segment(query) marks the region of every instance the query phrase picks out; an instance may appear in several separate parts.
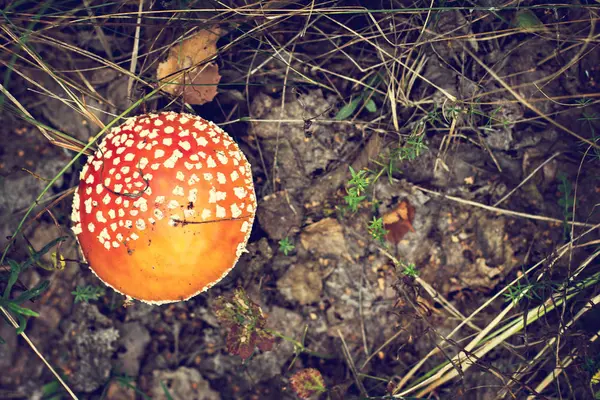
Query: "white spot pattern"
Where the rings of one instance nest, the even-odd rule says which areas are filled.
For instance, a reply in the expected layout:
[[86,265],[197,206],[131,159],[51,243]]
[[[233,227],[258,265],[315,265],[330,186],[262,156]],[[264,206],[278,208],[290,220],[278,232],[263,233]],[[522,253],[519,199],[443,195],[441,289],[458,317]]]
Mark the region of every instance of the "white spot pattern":
[[[168,225],[179,230],[183,225],[195,231],[195,225],[181,224],[176,223],[184,219],[186,223],[201,221],[211,223],[212,218],[224,219],[231,218],[239,219],[240,242],[236,249],[237,253],[244,252],[256,206],[251,173],[244,156],[230,137],[215,125],[195,116],[170,112],[130,118],[121,127],[113,128],[100,144],[98,152],[90,157],[80,173],[81,182],[73,198],[72,229],[76,235],[95,234],[94,239],[107,251],[121,251],[127,247],[127,242],[136,240]],[[85,256],[91,254],[84,249]]]

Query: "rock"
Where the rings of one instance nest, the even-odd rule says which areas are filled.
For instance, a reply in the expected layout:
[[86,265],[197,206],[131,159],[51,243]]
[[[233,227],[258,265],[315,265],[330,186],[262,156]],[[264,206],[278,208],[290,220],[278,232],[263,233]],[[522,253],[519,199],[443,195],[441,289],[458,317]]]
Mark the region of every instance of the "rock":
[[39,313],[39,317],[35,320],[39,325],[39,323],[43,324],[48,332],[54,332],[58,327],[61,321],[62,315],[56,308],[46,304],[40,306]]
[[156,306],[149,304],[141,302],[133,302],[132,306],[127,307],[126,312],[127,312],[126,321],[140,321],[145,324],[152,322],[158,317],[159,317],[160,311]]
[[304,248],[314,254],[324,256],[331,255],[340,257],[348,252],[346,242],[344,235],[343,228],[336,219],[330,218],[326,218],[310,225],[303,230],[300,236],[301,242]]
[[[227,376],[238,371],[240,363],[239,358],[223,353],[219,352],[209,357],[204,357],[201,359],[199,367],[202,371],[202,375],[210,379],[219,379],[225,376]],[[225,336],[218,329],[213,337],[217,338],[219,343],[224,347]]]
[[[129,98],[127,92],[129,77],[127,76],[120,76],[109,83],[106,91],[108,99],[114,107],[110,106],[110,111],[118,114],[122,112],[130,106],[133,98],[135,99],[144,92],[135,91],[137,85],[133,85],[132,98]],[[138,83],[137,89],[139,89],[139,85]]]
[[125,348],[127,352],[119,354],[119,371],[128,375],[128,376],[135,377],[139,374],[140,364],[146,347],[151,339],[150,335],[147,329],[138,322],[124,323],[120,330],[120,334],[119,345]]
[[[429,250],[427,254],[419,254],[406,252],[407,256],[402,258],[419,266],[421,278],[431,283],[434,288],[445,295],[468,288],[483,291],[491,290],[519,261],[515,256],[515,249],[513,248],[514,234],[510,235],[507,231],[507,224],[504,218],[491,215],[485,211],[473,210],[463,207],[445,204],[440,206],[440,217],[435,220],[435,229],[439,232],[443,232],[439,239],[441,243],[435,243],[430,237],[420,242],[408,241],[407,247],[420,245]],[[431,205],[438,203],[434,200]],[[419,258],[410,258],[415,256]]]
[[[247,261],[247,270],[255,274],[259,274],[263,273],[263,269],[268,262],[272,259],[274,255],[274,251],[271,247],[267,238],[263,237],[257,242],[253,242],[249,244],[247,248],[248,252],[245,256],[250,258]],[[246,272],[246,267],[242,269]]]
[[487,144],[491,149],[496,150],[503,150],[505,151],[510,150],[513,140],[512,133],[512,129],[500,128],[502,129],[492,129],[486,132],[484,139]]
[[[246,372],[250,375],[251,381],[257,384],[268,380],[274,377],[282,374],[283,368],[287,366],[290,358],[294,353],[294,347],[290,342],[281,340],[277,342],[273,347],[272,351],[264,352],[253,357],[247,361],[248,365]],[[302,316],[288,309],[280,307],[273,307],[268,314],[268,323],[271,328],[297,340],[301,340],[301,336],[304,328]]]
[[294,199],[292,195],[287,191],[282,191],[266,196],[259,202],[259,206],[257,210],[257,217],[261,227],[265,230],[270,238],[276,240],[280,240],[286,237],[291,236],[298,232],[303,220],[304,210]]
[[495,265],[502,265],[512,257],[512,251],[507,248],[508,244],[505,240],[505,227],[506,223],[504,218],[500,218],[487,215],[484,215],[477,219],[476,229],[478,242],[481,247],[482,252],[488,264]]
[[53,224],[47,223],[40,223],[35,229],[29,238],[31,245],[36,251],[40,251],[47,245],[61,236],[70,236],[58,245],[52,248],[41,257],[40,262],[49,267],[53,266],[52,253],[58,252],[63,258],[73,260],[78,258],[77,249],[78,245],[73,237],[71,237],[67,229],[62,229]]
[[[191,400],[220,400],[221,397],[219,393],[211,389],[209,382],[204,379],[196,369],[181,367],[175,371],[163,370],[157,370],[153,371],[153,377],[152,400],[182,399]],[[164,388],[168,390],[168,396],[165,392]]]
[[295,264],[290,267],[283,277],[277,281],[277,286],[281,294],[287,299],[291,301],[297,301],[301,304],[308,304],[316,302],[320,300],[321,295],[323,288],[322,278],[318,272],[314,270],[309,264]]
[[[303,204],[307,205],[311,208],[320,207],[326,204],[331,197],[335,196],[335,192],[349,180],[351,176],[348,163],[340,163],[335,168],[323,175],[313,182],[311,186],[302,190],[303,196]],[[373,159],[380,158],[384,141],[379,135],[376,134],[371,136],[361,147],[359,154],[351,154],[346,158],[353,158],[351,165],[356,172],[367,167]]]
[[[95,135],[101,130],[100,126],[80,114],[76,107],[72,107],[68,102],[63,100],[69,97],[58,83],[47,74],[34,69],[31,69],[27,71],[31,78],[36,80],[57,97],[49,97],[34,110],[34,116],[37,116],[41,113],[42,118],[50,122],[51,126],[76,138],[86,143],[89,138]],[[93,97],[89,96],[85,96],[81,99],[85,104],[87,110],[103,123],[106,124],[113,118],[108,112],[108,105]]]
[[112,321],[98,311],[95,305],[87,303],[80,303],[74,310],[61,343],[61,352],[65,355],[66,361],[61,367],[70,372],[67,376],[67,381],[73,390],[86,393],[92,392],[105,385],[109,378],[112,367],[111,360],[115,351],[113,344],[119,337],[119,332],[112,325]]
[[[135,400],[136,396],[136,393],[134,389],[126,386],[119,382],[114,380],[109,383],[108,389],[106,391],[106,395],[105,400]],[[132,380],[129,384],[133,386],[136,384]]]
[[[0,244],[3,249],[6,244],[5,238],[14,233],[22,214],[15,211],[29,207],[40,192],[47,184],[43,179],[51,179],[61,170],[69,158],[55,146],[51,145],[39,132],[28,128],[18,128],[20,123],[11,121],[11,117],[5,113],[2,118],[2,131],[0,135],[0,160],[0,207]],[[54,187],[61,187],[64,179],[59,178]],[[59,229],[55,228],[54,238],[60,235],[55,232]],[[31,174],[21,168],[25,168],[34,174]],[[52,189],[48,194],[53,194]]]
[[[251,107],[251,117],[267,121],[252,122],[249,135],[259,137],[265,161],[272,164],[267,165],[269,174],[274,174],[270,178],[281,184],[284,189],[298,188],[303,190],[310,185],[313,179],[328,170],[332,162],[342,159],[353,146],[351,138],[360,136],[360,130],[348,124],[332,124],[319,122],[317,117],[313,120],[310,129],[311,137],[307,138],[302,120],[323,115],[337,102],[333,96],[325,98],[321,90],[313,90],[301,96],[301,102],[297,100],[298,96],[291,93],[286,97],[287,101],[282,110],[280,100],[261,93],[254,97]],[[277,120],[299,121],[278,123]],[[278,164],[272,165],[275,158]]]
[[[15,352],[17,349],[17,337],[15,329],[10,325],[4,321],[0,325],[0,336],[6,343],[0,345],[0,369],[5,370],[10,369],[13,365],[14,358]],[[0,376],[0,383],[4,382]]]

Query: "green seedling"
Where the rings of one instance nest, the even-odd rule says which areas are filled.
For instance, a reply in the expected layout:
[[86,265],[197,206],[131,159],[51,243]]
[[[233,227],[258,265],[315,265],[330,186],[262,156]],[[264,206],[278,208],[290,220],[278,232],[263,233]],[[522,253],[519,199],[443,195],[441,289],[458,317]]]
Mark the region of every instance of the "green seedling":
[[357,172],[349,165],[349,169],[352,177],[347,183],[347,195],[343,198],[346,202],[348,209],[352,212],[356,212],[360,203],[366,199],[365,193],[369,185],[368,171],[364,170],[361,170]]
[[[23,333],[26,328],[28,317],[39,317],[38,313],[24,306],[24,303],[31,301],[38,297],[49,287],[49,280],[44,280],[34,287],[23,291],[17,295],[12,294],[15,287],[24,288],[24,285],[17,285],[20,274],[29,268],[38,264],[40,259],[44,255],[60,243],[67,239],[67,236],[57,238],[46,245],[38,252],[32,252],[27,260],[20,263],[14,260],[6,258],[6,262],[9,267],[9,271],[4,271],[0,272],[0,282],[4,282],[4,290],[0,302],[0,307],[2,307],[15,316],[16,320],[18,321],[17,334]],[[0,342],[5,342],[1,337]]]
[[383,218],[377,218],[373,217],[372,221],[370,222],[368,227],[368,231],[372,238],[377,241],[381,244],[385,244],[385,237],[389,231],[384,228]]
[[293,245],[288,237],[284,238],[278,242],[279,244],[279,251],[281,251],[287,257],[289,253],[294,250],[295,246]]
[[411,263],[405,264],[407,263],[400,263],[403,268],[402,273],[406,276],[411,278],[415,278],[417,277],[419,273],[415,265],[416,264]]
[[88,285],[89,286],[77,286],[75,291],[71,292],[75,297],[75,303],[84,302],[88,303],[90,301],[94,301],[105,295],[105,289],[104,287]]

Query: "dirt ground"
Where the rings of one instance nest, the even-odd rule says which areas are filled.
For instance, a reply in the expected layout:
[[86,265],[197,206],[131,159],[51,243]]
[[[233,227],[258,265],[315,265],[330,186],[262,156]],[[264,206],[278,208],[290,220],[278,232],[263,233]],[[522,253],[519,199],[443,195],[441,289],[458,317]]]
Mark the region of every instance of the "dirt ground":
[[[600,288],[592,279],[598,274],[600,174],[599,108],[600,57],[597,3],[581,1],[561,8],[531,1],[454,1],[334,2],[260,1],[232,11],[215,2],[145,1],[140,15],[137,1],[105,4],[94,0],[82,2],[21,3],[5,10],[9,25],[2,25],[0,56],[5,95],[0,113],[0,226],[3,249],[11,243],[7,258],[21,262],[60,236],[68,236],[58,250],[67,262],[54,266],[49,251],[38,264],[21,273],[15,295],[48,279],[49,287],[35,300],[22,304],[40,314],[29,319],[25,333],[80,399],[296,399],[289,378],[306,367],[321,371],[327,390],[320,399],[392,398],[432,375],[498,317],[497,335],[538,307],[567,299],[475,360],[470,367],[452,365],[458,376],[422,393],[416,389],[405,396],[446,399],[545,398],[594,399],[593,375],[600,367],[599,348],[600,312],[594,301]],[[72,196],[84,159],[62,171],[76,153],[65,144],[85,143],[112,119],[156,87],[156,68],[182,36],[218,25],[221,29],[214,61],[221,77],[215,99],[201,105],[185,105],[181,94],[155,93],[128,115],[164,110],[193,112],[217,123],[232,135],[252,164],[258,203],[257,216],[246,252],[232,272],[213,288],[185,302],[156,307],[135,301],[125,308],[124,297],[107,288],[95,299],[75,302],[76,287],[105,287],[83,262],[70,226]],[[0,398],[69,399],[22,336],[9,323],[0,324]],[[257,351],[246,360],[227,352],[227,331],[215,317],[214,301],[240,287],[264,310],[268,328],[289,338],[277,338],[272,351]],[[349,166],[371,178],[364,198],[353,211],[346,200],[353,185]],[[380,242],[369,228],[374,219],[394,217],[402,223],[386,225],[389,234]],[[138,49],[137,81],[128,74],[134,43]],[[29,206],[39,201],[14,241],[10,240]],[[38,128],[69,135],[53,144]],[[508,297],[523,292],[523,281],[532,290],[517,303]],[[43,199],[36,198],[55,175],[57,179]],[[14,39],[30,31],[22,48]],[[141,15],[141,28],[136,41],[136,18]],[[5,279],[10,268],[4,261],[1,272]],[[408,372],[423,360],[414,377]],[[76,100],[90,112],[83,116]],[[281,242],[294,246],[284,253]],[[410,218],[397,211],[408,207]],[[405,272],[413,264],[418,274]]]

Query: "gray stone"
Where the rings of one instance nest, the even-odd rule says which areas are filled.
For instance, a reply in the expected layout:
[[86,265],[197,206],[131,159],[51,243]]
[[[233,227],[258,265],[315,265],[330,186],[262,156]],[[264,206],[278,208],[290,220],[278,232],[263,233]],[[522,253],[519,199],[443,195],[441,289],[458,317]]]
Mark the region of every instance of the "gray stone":
[[[211,388],[208,381],[205,380],[196,369],[181,367],[175,371],[163,370],[157,370],[153,371],[153,377],[152,400],[166,400],[170,398],[175,399],[198,400],[221,400],[220,394]],[[166,387],[168,394],[164,392]]]
[[304,214],[304,208],[297,203],[291,193],[287,191],[281,191],[264,197],[259,203],[257,211],[257,217],[261,227],[265,230],[271,239],[280,240],[286,237],[292,236],[300,229]]
[[302,304],[308,304],[316,302],[320,300],[321,295],[323,288],[322,278],[317,270],[316,272],[309,264],[295,264],[290,267],[283,277],[278,280],[277,286],[281,294],[287,299],[291,301],[296,301]]
[[325,218],[306,227],[301,233],[300,238],[302,244],[304,248],[312,253],[323,256],[329,255],[338,256],[338,257],[348,253],[345,237],[342,226],[336,219],[330,218]]
[[124,323],[120,330],[120,335],[119,344],[125,348],[127,352],[119,354],[119,361],[120,371],[127,374],[129,376],[135,377],[139,374],[140,364],[144,354],[146,346],[148,345],[151,339],[150,335],[147,329],[138,322]]
[[61,343],[61,351],[66,357],[66,363],[65,367],[72,372],[66,379],[73,390],[88,393],[93,392],[107,383],[112,367],[111,360],[115,351],[114,343],[119,337],[119,331],[112,326],[112,321],[100,313],[95,305],[86,303],[80,303],[76,307]]

